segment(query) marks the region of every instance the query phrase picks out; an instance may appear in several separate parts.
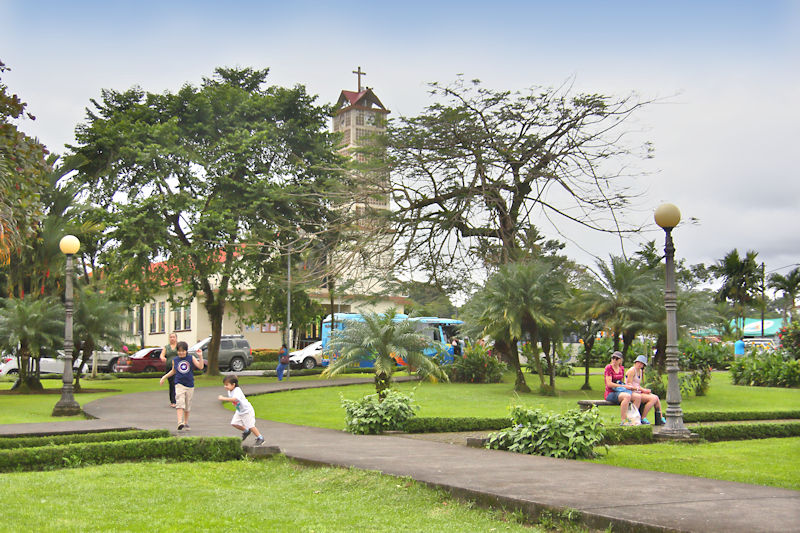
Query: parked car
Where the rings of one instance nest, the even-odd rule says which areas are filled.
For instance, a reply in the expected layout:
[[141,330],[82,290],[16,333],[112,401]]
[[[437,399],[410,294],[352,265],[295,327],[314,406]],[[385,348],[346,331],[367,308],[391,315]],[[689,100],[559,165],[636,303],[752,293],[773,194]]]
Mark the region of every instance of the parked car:
[[[63,352],[59,351],[59,356],[56,358],[43,356],[39,358],[40,375],[49,374],[63,374],[64,368],[64,363]],[[19,374],[19,370],[16,356],[8,355],[4,355],[0,361],[0,377]],[[74,370],[77,371],[79,362],[74,360]],[[84,367],[84,373],[86,372]]]
[[87,367],[91,372],[92,362],[92,357],[97,357],[97,367],[98,371],[110,372],[114,372],[117,361],[121,358],[126,356],[125,353],[117,351],[95,351],[92,356],[87,361]]
[[115,366],[115,372],[166,372],[165,363],[160,359],[160,355],[163,348],[159,347],[157,348],[145,348],[140,350],[129,356],[124,356],[118,359]]
[[323,357],[322,341],[317,341],[299,350],[290,353],[289,361],[290,361],[291,368],[299,368],[312,369],[316,366],[321,365]]
[[[222,335],[220,345],[218,361],[218,366],[220,370],[229,370],[235,372],[239,372],[250,366],[253,362],[252,351],[248,341],[241,335]],[[188,353],[193,354],[199,349],[203,350],[203,355],[207,365],[208,350],[208,346],[210,342],[210,337],[206,338],[189,347]]]

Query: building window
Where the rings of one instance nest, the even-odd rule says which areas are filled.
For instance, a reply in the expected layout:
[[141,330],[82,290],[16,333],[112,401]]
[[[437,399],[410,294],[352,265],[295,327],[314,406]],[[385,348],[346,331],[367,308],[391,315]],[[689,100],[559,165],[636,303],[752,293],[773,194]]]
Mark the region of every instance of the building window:
[[188,304],[182,309],[184,310],[183,323],[183,329],[189,331],[187,330],[191,330],[191,311],[190,304]]
[[152,303],[150,306],[150,326],[149,330],[151,334],[156,332],[156,303]]
[[364,113],[363,111],[359,111],[356,115],[356,125],[364,125]]
[[345,112],[344,116],[345,126],[350,126],[351,124],[350,112]]
[[261,325],[261,332],[264,333],[275,333],[279,332],[279,325],[274,323],[273,323],[266,322]]
[[129,308],[128,313],[128,332],[130,335],[134,335],[136,331],[135,322],[135,317],[134,310]]
[[173,331],[177,331],[182,329],[181,313],[181,309],[182,308],[178,307],[173,309]]
[[166,302],[161,301],[159,304],[158,323],[159,327],[158,331],[162,333],[166,332],[165,331],[166,311]]

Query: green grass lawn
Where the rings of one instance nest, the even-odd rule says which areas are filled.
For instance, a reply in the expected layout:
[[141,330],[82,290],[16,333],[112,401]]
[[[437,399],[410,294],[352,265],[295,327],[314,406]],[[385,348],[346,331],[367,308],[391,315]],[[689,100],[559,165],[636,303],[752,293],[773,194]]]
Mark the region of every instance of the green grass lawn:
[[[61,395],[57,394],[0,394],[0,424],[47,422],[85,419],[83,415],[71,417],[52,417],[51,412]],[[81,378],[81,386],[85,389],[100,389],[107,392],[75,393],[75,399],[81,405],[105,397],[118,394],[125,394],[155,390],[163,390],[166,398],[167,392],[167,384],[159,385],[159,378],[121,379],[116,378],[92,380]],[[196,387],[222,387],[222,377],[196,376]],[[255,383],[276,382],[276,377],[244,376],[240,378],[240,383],[244,385]],[[60,391],[62,384],[61,379],[42,379],[42,383],[45,389],[51,391]],[[9,390],[14,383],[13,379],[4,379],[0,384],[0,390]],[[295,376],[291,380],[303,380],[318,379],[318,376]],[[341,377],[366,377],[362,374],[352,374]]]
[[598,448],[599,457],[590,462],[693,476],[771,486],[800,490],[800,470],[796,465],[800,457],[800,438],[774,438],[770,439],[689,444],[681,443],[663,443],[643,445],[611,446],[607,453]]
[[281,457],[265,461],[241,461],[220,463],[164,464],[159,463],[117,464],[44,472],[0,474],[0,492],[4,500],[2,530],[51,532],[78,531],[272,531],[330,532],[335,531],[413,532],[542,531],[518,524],[514,514],[508,515],[499,510],[485,510],[453,499],[443,491],[429,488],[412,480],[352,469],[302,466]]
[[[579,399],[603,399],[603,376],[590,376],[591,391],[579,390],[584,382],[584,375],[557,379],[558,396],[552,397],[535,394],[516,394],[513,390],[513,375],[507,374],[502,384],[418,383],[396,383],[396,388],[405,392],[414,391],[416,403],[421,407],[417,416],[432,417],[500,417],[508,415],[508,406],[519,404],[551,411],[562,411],[575,408]],[[250,397],[258,417],[277,421],[336,429],[342,429],[344,425],[344,413],[340,406],[340,395],[351,400],[374,392],[373,385],[358,385],[339,388],[328,388],[277,393]],[[800,405],[800,389],[735,386],[731,384],[729,373],[714,373],[708,395],[700,397],[691,396],[681,403],[683,411],[757,411],[788,410]],[[605,423],[614,424],[619,422],[619,409],[615,407],[604,407],[599,410]],[[538,386],[538,376],[525,374],[530,387]],[[666,409],[666,400],[661,400]]]

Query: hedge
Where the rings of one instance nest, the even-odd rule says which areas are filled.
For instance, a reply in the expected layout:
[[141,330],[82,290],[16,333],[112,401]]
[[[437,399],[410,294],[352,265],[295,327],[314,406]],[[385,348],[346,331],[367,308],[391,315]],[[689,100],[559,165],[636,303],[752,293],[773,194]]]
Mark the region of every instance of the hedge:
[[231,437],[181,437],[166,437],[168,438],[147,439],[107,442],[96,442],[14,449],[0,450],[0,472],[40,470],[50,470],[58,468],[158,459],[165,459],[173,461],[224,461],[240,459],[244,454],[240,439]]
[[0,449],[29,448],[43,446],[93,442],[107,442],[140,439],[149,439],[169,437],[170,433],[165,429],[158,430],[140,430],[66,434],[39,436],[33,437],[29,436],[21,437],[0,437]]
[[452,418],[440,417],[416,417],[406,422],[405,427],[407,433],[425,433],[448,432],[470,431],[487,430],[498,430],[511,426],[511,419],[507,417],[497,418],[456,417]]
[[652,431],[652,426],[648,425],[642,425],[638,426],[633,426],[619,427],[621,426],[605,427],[602,429],[603,439],[602,444],[612,445],[625,444],[645,444],[655,442],[655,438]]
[[800,419],[800,411],[764,411],[762,412],[697,412],[683,413],[683,420],[688,423],[701,422],[728,421],[767,420],[794,419]]
[[800,423],[783,423],[724,425],[697,426],[691,428],[691,431],[697,434],[701,438],[710,442],[735,440],[795,437],[800,436]]

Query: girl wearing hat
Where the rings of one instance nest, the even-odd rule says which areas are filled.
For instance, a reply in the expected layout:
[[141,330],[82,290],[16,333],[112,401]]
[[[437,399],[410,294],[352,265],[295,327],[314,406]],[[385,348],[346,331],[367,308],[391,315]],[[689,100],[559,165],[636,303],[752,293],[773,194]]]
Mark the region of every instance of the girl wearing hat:
[[623,357],[621,352],[615,350],[611,357],[611,363],[605,367],[604,373],[605,383],[605,393],[604,397],[606,401],[619,404],[621,408],[622,425],[630,425],[627,416],[628,406],[632,401],[637,408],[637,410],[642,397],[633,391],[631,386],[624,384],[625,371],[622,362]]
[[661,425],[666,422],[662,417],[660,400],[658,396],[652,393],[651,389],[643,388],[641,384],[644,369],[647,365],[647,357],[644,355],[639,355],[635,360],[634,365],[626,372],[626,384],[641,396],[641,401],[646,402],[642,411],[642,424],[647,424],[651,423],[645,417],[651,408],[655,407],[655,425]]

